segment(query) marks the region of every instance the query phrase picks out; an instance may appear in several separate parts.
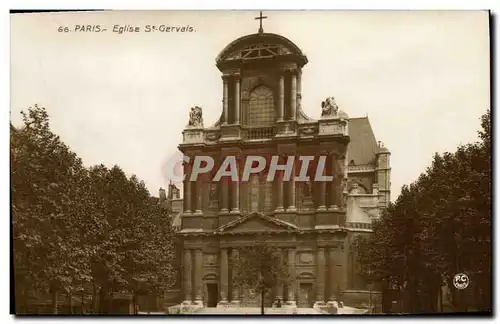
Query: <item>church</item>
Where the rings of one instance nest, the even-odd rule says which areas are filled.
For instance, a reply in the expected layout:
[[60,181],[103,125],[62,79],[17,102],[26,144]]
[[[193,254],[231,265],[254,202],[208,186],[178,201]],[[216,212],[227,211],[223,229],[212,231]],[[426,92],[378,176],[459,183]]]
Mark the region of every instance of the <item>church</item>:
[[[292,280],[284,285],[277,285],[268,295],[265,306],[270,307],[279,299],[287,307],[323,307],[330,302],[339,302],[354,307],[371,304],[372,294],[377,294],[360,275],[352,242],[357,235],[370,235],[372,222],[390,202],[390,152],[376,138],[367,117],[351,117],[336,104],[333,94],[325,94],[325,100],[318,102],[318,119],[313,119],[304,113],[301,106],[302,90],[302,69],[309,61],[299,47],[286,37],[263,31],[261,14],[259,32],[238,38],[227,45],[216,58],[216,65],[221,74],[222,105],[220,119],[207,128],[203,123],[202,107],[193,107],[186,119],[190,121],[183,132],[183,141],[178,147],[182,154],[192,159],[197,156],[209,156],[218,162],[229,156],[245,157],[249,155],[272,156],[326,156],[325,173],[332,176],[333,181],[295,181],[296,169],[286,181],[282,176],[268,182],[265,176],[268,169],[250,176],[249,181],[213,181],[210,174],[200,175],[196,181],[190,181],[191,163],[184,164],[183,199],[176,190],[172,203],[174,222],[180,244],[180,291],[184,305],[196,305],[204,307],[258,306],[261,297],[251,290],[245,291],[233,284],[232,262],[238,259],[238,249],[252,245],[260,233],[266,233],[271,239],[271,244],[280,250]],[[172,184],[168,191],[176,189]]]

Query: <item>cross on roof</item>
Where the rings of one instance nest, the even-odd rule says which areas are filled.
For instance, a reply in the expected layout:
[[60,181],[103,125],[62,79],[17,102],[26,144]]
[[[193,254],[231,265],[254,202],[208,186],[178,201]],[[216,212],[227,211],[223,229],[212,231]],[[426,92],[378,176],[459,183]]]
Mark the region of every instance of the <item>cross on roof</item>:
[[255,17],[254,19],[256,20],[260,20],[260,22],[259,33],[263,33],[262,21],[263,19],[267,19],[269,17],[262,15],[262,11],[260,11],[260,13],[259,17]]

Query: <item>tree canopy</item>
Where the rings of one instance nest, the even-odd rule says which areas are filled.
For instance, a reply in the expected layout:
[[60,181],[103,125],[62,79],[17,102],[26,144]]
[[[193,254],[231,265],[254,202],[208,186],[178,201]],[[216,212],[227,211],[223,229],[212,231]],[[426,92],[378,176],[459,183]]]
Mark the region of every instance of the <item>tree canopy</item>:
[[[456,152],[452,153],[435,154],[431,166],[413,183],[403,186],[400,196],[373,225],[373,234],[360,249],[360,260],[366,273],[368,269],[378,281],[384,283],[386,288],[394,287],[407,293],[407,312],[435,312],[442,286],[450,287],[452,304],[455,310],[491,310],[491,142],[490,111],[481,118],[480,142],[459,146]],[[459,291],[453,287],[453,277],[459,273],[465,273],[470,277],[471,287],[468,291]]]
[[239,249],[239,256],[237,260],[233,260],[235,275],[235,284],[240,287],[253,290],[260,293],[261,297],[261,314],[264,314],[264,300],[265,294],[278,284],[283,284],[289,281],[289,275],[285,263],[285,259],[279,249],[275,247],[264,238],[260,238],[254,245]]
[[149,193],[144,183],[135,176],[128,177],[118,165],[111,168],[101,165],[85,168],[80,158],[49,128],[49,117],[45,109],[36,105],[23,114],[23,124],[20,128],[10,125],[11,191],[16,308],[17,313],[28,312],[29,299],[51,292],[53,302],[53,312],[57,313],[58,293],[83,292],[89,284],[101,295],[99,307],[94,304],[94,312],[106,312],[106,301],[113,292],[163,291],[174,284],[175,273],[172,264],[174,257],[171,222],[167,211],[159,206]]

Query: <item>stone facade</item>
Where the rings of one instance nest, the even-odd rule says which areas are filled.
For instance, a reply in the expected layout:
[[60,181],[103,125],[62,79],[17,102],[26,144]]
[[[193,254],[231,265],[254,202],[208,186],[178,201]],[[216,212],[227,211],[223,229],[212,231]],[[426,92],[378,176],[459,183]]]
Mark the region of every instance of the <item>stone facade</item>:
[[183,133],[185,139],[178,147],[185,156],[208,155],[221,162],[227,155],[242,159],[247,155],[280,156],[284,165],[286,156],[326,156],[325,172],[333,177],[333,182],[295,181],[298,171],[293,172],[288,182],[280,175],[273,183],[263,180],[267,171],[246,181],[232,181],[225,179],[215,183],[207,173],[196,181],[189,181],[191,164],[183,165],[186,176],[184,183],[182,204],[173,209],[182,251],[181,282],[183,304],[208,306],[257,305],[260,297],[251,291],[241,291],[232,284],[231,260],[237,259],[239,247],[252,245],[257,234],[266,233],[271,234],[273,245],[280,249],[294,280],[285,286],[276,286],[266,302],[269,307],[277,297],[292,306],[311,307],[341,300],[347,305],[358,306],[368,302],[370,292],[356,270],[355,252],[350,245],[355,235],[369,235],[372,220],[377,218],[390,200],[390,152],[376,141],[367,118],[351,118],[336,106],[333,96],[328,98],[321,104],[321,118],[317,121],[305,115],[301,107],[301,83],[302,69],[308,59],[294,43],[278,34],[260,33],[242,37],[229,44],[217,58],[216,63],[222,74],[222,115],[212,127],[203,127],[202,108],[193,109],[190,122]]

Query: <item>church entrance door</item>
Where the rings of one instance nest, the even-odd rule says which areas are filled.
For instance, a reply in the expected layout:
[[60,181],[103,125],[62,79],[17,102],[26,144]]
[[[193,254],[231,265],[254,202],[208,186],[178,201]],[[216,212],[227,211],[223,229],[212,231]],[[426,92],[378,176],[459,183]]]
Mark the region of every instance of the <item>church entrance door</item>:
[[214,283],[207,283],[207,292],[208,296],[207,303],[207,307],[216,307],[218,302],[218,285]]
[[297,307],[305,308],[309,308],[313,306],[313,304],[312,283],[300,283],[299,298],[299,306]]

